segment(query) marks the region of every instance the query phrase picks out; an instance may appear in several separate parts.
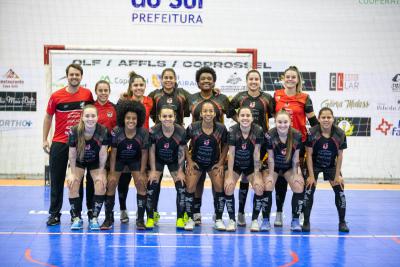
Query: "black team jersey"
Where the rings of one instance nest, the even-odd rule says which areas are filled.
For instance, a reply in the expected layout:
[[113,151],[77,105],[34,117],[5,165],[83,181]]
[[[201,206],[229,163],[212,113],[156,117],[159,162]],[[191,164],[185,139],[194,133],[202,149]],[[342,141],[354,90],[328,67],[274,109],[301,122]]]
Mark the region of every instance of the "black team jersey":
[[255,146],[257,144],[262,144],[264,140],[264,136],[262,128],[256,124],[252,123],[250,131],[248,137],[244,140],[239,123],[231,127],[228,134],[228,145],[235,146],[235,152],[234,167],[235,167],[241,170],[254,167],[254,159],[253,155]]
[[[76,160],[81,163],[91,163],[99,161],[99,154],[100,150],[103,145],[108,145],[108,133],[107,128],[97,123],[93,136],[90,140],[85,140],[85,145],[83,161],[78,158]],[[68,144],[71,147],[76,147],[78,142],[78,125],[71,127],[69,135]]]
[[262,127],[264,132],[268,131],[268,120],[272,117],[273,111],[273,101],[272,96],[264,92],[260,92],[260,96],[254,97],[249,95],[248,91],[243,91],[236,94],[230,103],[230,112],[234,113],[229,115],[233,116],[240,107],[250,107],[253,117],[255,123]]
[[302,136],[300,132],[291,127],[290,128],[293,135],[293,139],[292,154],[289,161],[286,161],[287,144],[282,143],[279,138],[276,126],[269,131],[267,139],[267,150],[273,150],[274,156],[274,163],[276,169],[280,169],[285,170],[292,168],[292,161],[294,153],[297,149],[301,149],[302,143]]
[[205,134],[202,129],[202,121],[197,121],[188,126],[186,132],[187,140],[191,140],[192,152],[192,160],[196,162],[202,169],[207,169],[211,167],[217,163],[219,159],[222,147],[227,141],[227,130],[224,124],[217,122],[214,123],[213,132],[209,135]]
[[136,135],[132,138],[126,138],[125,131],[123,127],[122,128],[117,126],[112,130],[111,135],[111,146],[117,149],[117,161],[122,161],[124,162],[136,160],[141,160],[141,149],[148,149],[149,143],[149,133],[144,127],[136,128]]
[[148,96],[153,99],[153,107],[151,111],[150,115],[152,119],[155,123],[159,123],[159,118],[158,116],[162,107],[166,105],[171,106],[174,110],[176,114],[176,118],[175,122],[178,124],[183,125],[183,121],[184,117],[190,117],[189,102],[188,103],[190,94],[182,88],[175,88],[171,94],[167,94],[161,87],[161,89],[157,89],[153,91]]
[[213,92],[211,97],[208,99],[203,98],[200,93],[199,91],[198,93],[191,95],[189,99],[189,108],[192,115],[193,119],[194,122],[200,120],[200,116],[202,105],[203,102],[208,100],[209,102],[210,100],[213,105],[216,113],[216,115],[215,119],[219,122],[223,123],[223,115],[226,114],[228,118],[232,117],[231,113],[233,113],[229,111],[229,100],[227,96],[222,94],[217,95]]
[[163,133],[161,123],[160,123],[151,128],[150,136],[151,144],[155,144],[155,149],[156,161],[160,162],[165,164],[178,163],[178,151],[180,145],[186,145],[186,132],[184,128],[178,124],[174,124],[174,131],[171,137],[167,138]]
[[316,125],[310,129],[305,146],[313,148],[313,164],[314,168],[332,168],[336,167],[336,159],[338,155],[338,151],[342,150],[347,148],[347,144],[346,137],[344,131],[335,125],[332,126],[331,137],[327,138],[322,135],[320,125]]

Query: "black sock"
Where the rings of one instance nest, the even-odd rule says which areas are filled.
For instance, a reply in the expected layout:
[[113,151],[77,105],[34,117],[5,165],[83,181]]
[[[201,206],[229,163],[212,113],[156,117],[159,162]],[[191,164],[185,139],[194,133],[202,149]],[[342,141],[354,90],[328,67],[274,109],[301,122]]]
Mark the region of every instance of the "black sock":
[[224,192],[216,192],[215,194],[216,200],[216,204],[217,208],[216,213],[216,219],[222,219],[222,215],[224,210],[225,204],[225,196]]
[[253,205],[252,220],[257,220],[260,212],[262,208],[262,201],[263,195],[258,196],[258,195],[255,194],[253,200]]
[[146,209],[147,215],[148,217],[153,219],[154,217],[154,211],[153,206],[155,194],[157,190],[158,184],[159,183],[154,182],[150,184],[150,183],[147,184],[146,203]]
[[339,217],[339,222],[343,223],[344,221],[345,223],[346,205],[346,200],[344,192],[340,185],[332,186],[335,193],[335,204],[337,208]]
[[163,176],[163,172],[160,177],[159,183],[157,185],[157,190],[155,192],[153,203],[153,209],[155,212],[158,211],[158,206],[159,198],[161,190],[161,183]]
[[313,202],[314,194],[316,189],[315,185],[312,185],[311,189],[306,189],[304,192],[304,222],[309,223]]
[[263,217],[264,219],[268,219],[270,218],[270,214],[272,205],[272,191],[265,191],[263,192],[262,205],[262,211]]
[[203,201],[201,200],[203,199],[194,197],[194,200],[193,213],[200,213],[202,203],[201,202]]
[[228,214],[230,219],[235,221],[235,200],[234,195],[229,195],[231,196],[225,195],[226,205]]
[[292,202],[292,218],[299,218],[300,214],[302,211],[303,205],[304,193],[294,193],[293,191]]
[[126,202],[128,195],[129,189],[129,185],[132,178],[131,173],[122,173],[119,180],[118,187],[118,195],[120,207],[120,210],[125,210],[127,209]]
[[281,176],[279,176],[275,185],[276,196],[276,200],[277,212],[282,212],[287,190],[287,182],[285,178]]
[[193,214],[194,198],[194,193],[190,193],[186,192],[185,197],[185,202],[186,210],[188,217],[193,219]]
[[113,211],[115,203],[115,195],[109,196],[107,195],[105,199],[105,212],[106,218],[114,219],[113,218],[114,211]]
[[245,213],[244,211],[247,197],[249,188],[249,182],[245,183],[241,181],[240,183],[239,194],[238,192],[239,198],[239,207],[238,212],[243,214]]
[[177,214],[177,218],[183,218],[185,210],[185,193],[186,191],[183,182],[179,181],[178,180],[175,184],[176,192],[177,190],[176,202]]
[[137,220],[144,220],[144,216],[146,205],[146,196],[144,196],[137,194]]
[[105,195],[94,195],[93,200],[94,205],[93,208],[93,217],[98,217],[100,213],[105,199]]
[[75,198],[69,198],[69,200],[71,208],[71,214],[72,218],[76,218],[77,217],[81,218],[82,202],[81,198],[79,197]]

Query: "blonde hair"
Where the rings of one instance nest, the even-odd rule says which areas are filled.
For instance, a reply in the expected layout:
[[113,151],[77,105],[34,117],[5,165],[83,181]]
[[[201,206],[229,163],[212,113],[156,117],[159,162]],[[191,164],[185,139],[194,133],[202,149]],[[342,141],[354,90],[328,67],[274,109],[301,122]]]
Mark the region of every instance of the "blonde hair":
[[[286,143],[286,153],[285,158],[286,162],[289,162],[290,160],[293,148],[293,133],[292,128],[293,127],[289,126],[287,138]],[[280,109],[282,110],[278,111],[275,117],[275,119],[280,115],[284,115],[288,116],[290,122],[291,121],[290,116],[290,114],[284,109]]]
[[80,120],[78,124],[77,131],[77,145],[76,147],[77,151],[77,155],[78,159],[82,161],[84,157],[85,148],[86,142],[84,134],[85,128],[85,126],[83,120],[83,115],[85,111],[86,110],[90,108],[94,109],[96,112],[97,115],[98,113],[97,108],[93,105],[92,104],[88,104],[83,107]]
[[303,88],[303,79],[301,74],[299,70],[296,66],[290,66],[284,71],[284,75],[287,73],[285,72],[292,71],[296,72],[298,78],[298,82],[296,86],[296,93],[301,93]]

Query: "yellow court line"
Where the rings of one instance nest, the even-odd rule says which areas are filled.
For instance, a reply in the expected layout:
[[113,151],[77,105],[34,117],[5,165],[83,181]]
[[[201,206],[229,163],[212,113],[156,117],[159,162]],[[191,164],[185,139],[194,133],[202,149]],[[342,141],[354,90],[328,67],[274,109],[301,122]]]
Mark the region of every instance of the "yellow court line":
[[[362,190],[400,190],[400,184],[345,184],[345,189]],[[14,179],[0,179],[0,186],[44,186],[44,180]],[[167,187],[174,187],[174,182],[170,179],[166,179],[162,181],[162,186]],[[331,188],[329,182],[318,183],[317,188],[322,189],[327,189]],[[211,187],[211,183],[208,178],[205,183],[205,187]],[[131,187],[134,186],[133,180],[130,185]]]

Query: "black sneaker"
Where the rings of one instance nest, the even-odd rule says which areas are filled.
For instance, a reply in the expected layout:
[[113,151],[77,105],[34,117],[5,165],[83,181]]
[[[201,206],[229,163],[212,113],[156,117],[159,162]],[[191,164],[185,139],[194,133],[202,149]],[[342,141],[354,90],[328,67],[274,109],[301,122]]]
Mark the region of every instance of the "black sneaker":
[[60,223],[60,214],[51,214],[48,219],[46,223],[48,227],[49,226],[53,226],[61,224]]
[[347,222],[342,222],[340,223],[339,224],[339,231],[342,232],[346,232],[346,233],[350,231],[346,223]]
[[303,222],[302,228],[302,232],[310,232],[310,222]]
[[137,230],[146,230],[146,225],[145,227],[144,219],[137,219],[136,222],[136,226]]
[[112,217],[106,216],[105,220],[104,221],[100,227],[101,230],[109,230],[113,228],[113,225],[114,221]]

